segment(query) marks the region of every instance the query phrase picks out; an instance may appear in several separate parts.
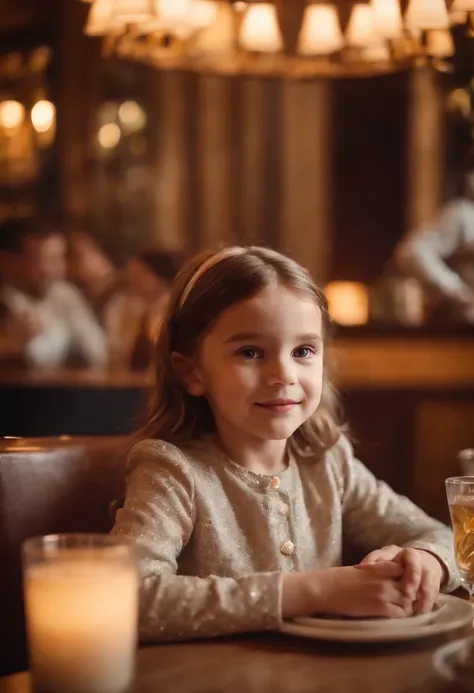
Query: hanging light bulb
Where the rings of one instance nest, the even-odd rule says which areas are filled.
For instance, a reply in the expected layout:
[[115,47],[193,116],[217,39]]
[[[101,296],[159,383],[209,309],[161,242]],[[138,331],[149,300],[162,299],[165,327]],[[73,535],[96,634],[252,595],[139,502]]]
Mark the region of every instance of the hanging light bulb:
[[121,131],[118,125],[114,123],[111,123],[101,126],[97,135],[97,139],[99,144],[101,148],[106,149],[114,149],[118,145],[121,138]]
[[41,133],[45,133],[53,127],[55,120],[56,110],[54,104],[47,100],[39,100],[33,107],[31,111],[31,122],[36,132]]
[[406,15],[406,25],[408,29],[413,30],[445,29],[449,27],[449,17],[446,5],[444,0],[410,0]]
[[249,6],[244,17],[240,31],[239,42],[242,48],[251,51],[272,53],[281,51],[283,47],[283,42],[278,23],[277,15],[275,6],[269,3],[262,3]]
[[396,39],[403,35],[403,23],[401,10],[399,0],[372,0],[372,7],[374,15],[375,26],[378,33],[383,37],[387,39]]
[[298,43],[298,50],[300,54],[307,55],[328,55],[340,50],[344,47],[344,39],[339,22],[337,10],[333,5],[327,4],[321,5],[310,5],[306,7],[302,26]]
[[14,130],[23,124],[25,117],[25,108],[20,102],[13,100],[7,100],[0,103],[0,126],[7,130]]
[[360,48],[365,48],[369,46],[380,42],[380,36],[376,29],[374,12],[372,6],[365,4],[355,4],[352,10],[346,34],[346,41],[349,46]]

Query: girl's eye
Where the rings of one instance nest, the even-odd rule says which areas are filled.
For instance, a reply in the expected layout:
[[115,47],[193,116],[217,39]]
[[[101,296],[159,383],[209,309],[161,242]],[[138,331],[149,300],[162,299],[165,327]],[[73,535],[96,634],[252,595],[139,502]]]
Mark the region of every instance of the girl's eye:
[[316,353],[315,349],[313,347],[307,346],[300,346],[293,351],[293,355],[295,358],[299,358],[306,359],[310,357]]
[[246,359],[250,359],[251,360],[256,359],[261,357],[261,350],[254,347],[244,347],[240,349],[237,351],[238,355],[242,356]]

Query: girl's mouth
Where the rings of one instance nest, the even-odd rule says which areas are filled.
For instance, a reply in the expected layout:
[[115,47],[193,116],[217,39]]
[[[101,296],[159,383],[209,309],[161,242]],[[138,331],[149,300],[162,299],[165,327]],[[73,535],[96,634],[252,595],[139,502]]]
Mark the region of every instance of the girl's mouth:
[[288,399],[277,399],[270,401],[261,403],[257,403],[257,406],[272,412],[277,413],[286,413],[290,411],[301,403],[297,401]]

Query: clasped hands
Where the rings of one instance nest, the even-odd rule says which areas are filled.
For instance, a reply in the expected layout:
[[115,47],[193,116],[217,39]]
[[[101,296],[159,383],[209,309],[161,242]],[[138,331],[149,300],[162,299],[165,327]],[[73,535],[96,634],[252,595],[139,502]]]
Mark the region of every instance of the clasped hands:
[[400,567],[400,576],[396,582],[399,592],[399,605],[404,611],[406,616],[428,612],[432,610],[439,594],[440,588],[445,576],[445,571],[440,561],[432,554],[425,550],[410,548],[404,548],[392,545],[374,551],[368,554],[357,567],[362,570],[374,570],[374,564],[383,563],[390,563]]

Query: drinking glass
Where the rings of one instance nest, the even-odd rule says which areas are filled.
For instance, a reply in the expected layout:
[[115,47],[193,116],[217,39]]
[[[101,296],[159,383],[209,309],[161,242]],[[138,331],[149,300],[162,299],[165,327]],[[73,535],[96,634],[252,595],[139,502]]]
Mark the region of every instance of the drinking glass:
[[40,537],[27,540],[23,545],[23,561],[25,606],[31,669],[35,691],[43,693],[125,693],[131,685],[134,675],[137,640],[138,600],[138,573],[133,547],[109,535],[72,534]]
[[469,594],[470,598],[474,598],[474,476],[460,476],[446,479],[446,490],[454,536],[454,553],[462,584]]

